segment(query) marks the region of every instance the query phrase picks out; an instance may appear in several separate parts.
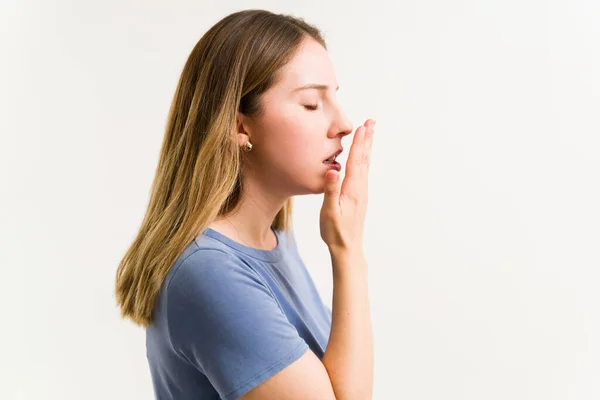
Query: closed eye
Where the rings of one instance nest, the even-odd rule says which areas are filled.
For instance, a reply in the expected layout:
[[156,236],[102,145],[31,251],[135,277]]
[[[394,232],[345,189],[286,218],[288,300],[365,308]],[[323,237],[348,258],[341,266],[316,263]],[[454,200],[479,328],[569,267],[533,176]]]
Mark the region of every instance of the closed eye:
[[313,111],[318,109],[318,104],[314,104],[316,105],[305,105],[304,107],[310,110],[314,110]]

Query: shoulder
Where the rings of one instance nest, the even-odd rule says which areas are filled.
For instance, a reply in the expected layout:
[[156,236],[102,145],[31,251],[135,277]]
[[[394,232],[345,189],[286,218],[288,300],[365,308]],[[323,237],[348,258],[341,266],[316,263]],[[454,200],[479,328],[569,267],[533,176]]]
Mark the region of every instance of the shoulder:
[[258,304],[276,303],[271,290],[254,270],[241,259],[232,254],[214,249],[196,249],[179,263],[167,283],[165,294],[167,321],[174,343],[180,341],[187,337],[191,339],[200,332],[200,326],[221,326],[230,324],[241,315],[252,315],[252,310],[247,307],[254,307]]
[[172,291],[178,288],[194,285],[195,287],[219,284],[233,284],[242,278],[260,283],[260,278],[248,264],[239,256],[223,250],[214,248],[200,248],[196,247],[190,252],[184,255],[175,266],[168,279],[166,288],[167,292]]

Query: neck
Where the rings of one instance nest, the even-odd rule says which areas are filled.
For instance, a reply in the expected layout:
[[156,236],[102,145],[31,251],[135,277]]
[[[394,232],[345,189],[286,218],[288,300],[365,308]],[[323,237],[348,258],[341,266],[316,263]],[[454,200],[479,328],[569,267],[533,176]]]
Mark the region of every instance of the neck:
[[251,247],[270,250],[277,246],[276,238],[271,230],[272,223],[279,211],[285,203],[288,197],[282,196],[277,196],[273,191],[247,181],[245,181],[244,188],[240,201],[233,211],[225,216],[221,216],[208,226],[239,242]]

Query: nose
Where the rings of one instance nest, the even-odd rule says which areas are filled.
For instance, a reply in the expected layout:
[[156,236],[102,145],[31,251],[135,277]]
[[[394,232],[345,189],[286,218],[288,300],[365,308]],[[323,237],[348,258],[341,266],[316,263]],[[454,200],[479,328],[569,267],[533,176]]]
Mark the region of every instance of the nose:
[[346,116],[342,110],[338,106],[338,112],[335,117],[336,117],[335,122],[332,127],[331,133],[334,137],[339,135],[343,137],[353,132],[353,126],[350,120]]

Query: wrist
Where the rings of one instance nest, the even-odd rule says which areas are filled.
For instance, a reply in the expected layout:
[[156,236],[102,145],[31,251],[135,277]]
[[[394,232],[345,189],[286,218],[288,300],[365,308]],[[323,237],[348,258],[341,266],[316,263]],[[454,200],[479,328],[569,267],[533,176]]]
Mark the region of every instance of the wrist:
[[359,258],[364,257],[362,243],[358,243],[350,245],[332,245],[327,247],[332,257],[342,257]]
[[335,268],[340,265],[344,265],[348,264],[364,266],[367,264],[365,256],[361,248],[353,248],[329,247],[330,256],[334,267]]

